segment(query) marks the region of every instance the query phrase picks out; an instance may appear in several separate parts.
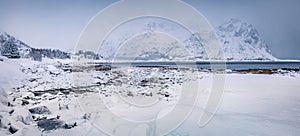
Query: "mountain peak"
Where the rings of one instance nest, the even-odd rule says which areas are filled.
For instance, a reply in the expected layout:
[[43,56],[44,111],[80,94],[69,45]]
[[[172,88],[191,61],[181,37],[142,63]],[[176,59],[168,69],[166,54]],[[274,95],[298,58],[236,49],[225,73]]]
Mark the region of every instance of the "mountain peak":
[[229,21],[216,28],[216,33],[219,39],[223,45],[224,51],[227,59],[232,60],[272,60],[276,59],[276,58],[272,56],[270,51],[264,39],[260,36],[259,32],[255,29],[253,25],[245,22],[243,22],[239,19],[230,19]]
[[232,32],[234,33],[240,30],[254,30],[256,31],[252,24],[247,23],[242,21],[239,19],[234,18],[232,19],[231,19],[227,22],[226,22],[218,27],[217,30],[228,32]]

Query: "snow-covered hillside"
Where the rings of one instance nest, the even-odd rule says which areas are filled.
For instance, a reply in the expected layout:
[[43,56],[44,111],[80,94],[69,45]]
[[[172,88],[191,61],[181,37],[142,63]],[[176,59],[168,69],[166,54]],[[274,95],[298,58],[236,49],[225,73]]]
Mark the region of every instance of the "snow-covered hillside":
[[28,57],[28,56],[31,51],[31,47],[30,47],[23,42],[10,35],[5,32],[0,32],[0,54],[9,58],[23,58]]
[[4,56],[8,58],[15,58],[13,59],[20,58],[31,58],[35,60],[42,61],[40,60],[44,57],[51,58],[56,58],[63,59],[70,58],[70,54],[59,50],[47,49],[39,49],[33,48],[26,44],[20,40],[11,35],[10,35],[5,32],[0,32],[0,56]]
[[231,20],[216,28],[216,33],[219,39],[223,46],[223,50],[227,60],[274,60],[277,59],[273,56],[272,56],[271,52],[268,47],[267,44],[254,27],[253,25],[240,21],[242,20],[236,19],[231,19]]

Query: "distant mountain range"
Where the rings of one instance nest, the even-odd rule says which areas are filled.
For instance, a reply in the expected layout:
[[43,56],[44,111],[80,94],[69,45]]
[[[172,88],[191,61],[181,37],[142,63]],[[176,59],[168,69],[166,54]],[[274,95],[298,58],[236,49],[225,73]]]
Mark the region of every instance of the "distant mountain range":
[[[125,25],[125,27],[131,27],[135,28],[131,31],[124,29],[126,31],[117,30],[117,34],[109,38],[100,51],[101,55],[108,60],[115,59],[116,52],[119,57],[125,56],[129,56],[134,53],[139,52],[141,53],[135,57],[135,60],[147,61],[147,60],[151,61],[188,60],[194,60],[198,61],[210,59],[206,53],[204,42],[201,41],[201,38],[194,34],[187,33],[185,29],[181,29],[182,26],[167,21],[154,18],[155,19],[149,19],[132,22],[132,25]],[[231,61],[260,60],[266,61],[269,60],[278,60],[271,53],[266,43],[255,28],[250,24],[243,22],[238,19],[232,19],[227,22],[215,28],[215,33],[221,44],[223,49],[224,59]],[[162,34],[167,33],[173,36],[183,44],[185,49],[175,40],[166,39],[169,41],[165,42],[166,38],[162,40],[160,36],[156,32],[162,32]],[[136,33],[142,33],[139,35],[132,35],[133,31]],[[119,47],[125,50],[120,53]],[[125,60],[128,58],[116,58]],[[180,52],[184,50],[189,52]],[[131,36],[137,36],[135,37],[129,37]]]
[[[239,61],[246,60],[277,60],[271,53],[266,43],[255,28],[250,24],[243,22],[238,19],[232,19],[225,23],[220,26],[215,28],[215,31],[218,38],[223,46],[223,50],[225,59],[230,60],[235,60]],[[147,49],[147,48],[139,50],[142,53],[135,59],[142,60],[175,60],[178,58],[181,60],[208,60],[203,44],[195,35],[191,35],[188,39],[184,40],[183,44],[185,45],[186,50],[193,54],[192,56],[184,56],[176,42],[168,43],[162,43],[169,45],[163,47],[157,46],[153,48]],[[29,46],[23,42],[8,34],[4,32],[1,34],[0,32],[0,55],[5,56],[9,58],[32,58],[35,60],[41,60],[42,57],[55,58],[63,59],[70,58],[70,53],[64,52],[59,50],[45,49],[36,49]],[[151,42],[153,44],[161,44],[156,39],[152,39],[147,42]],[[139,37],[139,40],[144,40],[143,37]],[[145,37],[149,37],[149,35],[145,33]],[[136,49],[133,46],[131,50]],[[171,54],[171,52],[176,52],[175,54]],[[159,25],[162,26],[168,26],[166,25]],[[102,55],[106,54],[99,54]]]
[[[225,23],[220,26],[215,28],[216,35],[223,46],[223,50],[224,58],[229,61],[258,60],[277,60],[271,53],[266,43],[255,28],[250,24],[243,22],[238,19],[232,19]],[[202,39],[197,37],[197,36],[193,34],[187,39],[183,41],[185,47],[193,56],[195,60],[209,60],[208,56],[205,51],[203,42],[198,39]],[[157,48],[150,51],[146,51],[139,56],[145,56],[148,58],[141,58],[142,60],[146,60],[152,58],[149,60],[154,60],[163,58],[164,60],[168,60],[169,58],[176,59],[183,59],[182,53],[181,55],[171,57],[163,53],[159,52],[160,49]],[[192,57],[186,55],[184,59],[189,59]],[[170,52],[171,48],[167,48],[168,52]],[[169,47],[176,47],[175,45]],[[163,45],[167,47],[166,44]],[[177,49],[179,48],[174,48]]]

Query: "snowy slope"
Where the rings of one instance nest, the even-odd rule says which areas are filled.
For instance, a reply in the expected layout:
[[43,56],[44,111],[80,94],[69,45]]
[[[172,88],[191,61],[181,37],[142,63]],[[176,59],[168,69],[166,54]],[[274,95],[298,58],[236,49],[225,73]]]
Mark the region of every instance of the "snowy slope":
[[250,24],[240,21],[242,20],[236,19],[231,19],[231,20],[216,28],[216,33],[220,41],[223,45],[224,54],[228,60],[274,60],[276,59],[271,53],[266,43],[255,28]]
[[30,47],[23,42],[10,35],[5,32],[0,32],[0,54],[9,58],[23,58],[28,57],[29,54],[31,50],[31,47]]
[[8,58],[33,58],[34,60],[41,61],[42,58],[52,58],[65,59],[70,58],[70,54],[69,53],[58,50],[52,49],[39,49],[33,48],[23,42],[19,40],[13,36],[10,35],[5,32],[1,32],[0,30],[0,56],[4,56]]
[[148,33],[136,37],[132,39],[125,44],[118,50],[118,54],[115,56],[116,60],[122,60],[124,57],[124,60],[128,59],[143,60],[143,61],[152,60],[166,61],[175,60],[188,60],[189,55],[183,46],[180,46],[180,43],[168,36],[164,34],[152,33]]
[[[99,52],[105,59],[110,60],[118,53],[118,49],[123,47],[126,44],[132,47],[126,47],[128,50],[135,51],[135,53],[138,47],[141,55],[136,59],[143,60],[170,60],[177,56],[171,56],[166,54],[166,52],[172,52],[169,45],[173,43],[167,43],[164,41],[157,41],[157,39],[164,40],[160,38],[167,35],[171,36],[179,41],[183,41],[189,38],[190,32],[178,24],[169,20],[160,18],[155,18],[148,17],[150,18],[142,18],[134,19],[124,23],[119,26],[108,35],[101,48],[100,48]],[[179,44],[174,44],[174,50],[178,49]],[[128,44],[128,42],[135,42],[135,46]],[[152,37],[152,42],[148,39]],[[148,46],[154,47],[152,48],[146,46]],[[144,42],[149,41],[148,43]],[[170,41],[172,40],[167,40]]]

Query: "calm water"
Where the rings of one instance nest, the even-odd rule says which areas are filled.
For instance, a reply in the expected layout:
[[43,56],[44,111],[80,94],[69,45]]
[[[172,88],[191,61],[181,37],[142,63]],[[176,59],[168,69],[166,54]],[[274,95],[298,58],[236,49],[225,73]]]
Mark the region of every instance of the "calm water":
[[[148,67],[163,67],[161,66],[168,67],[189,67],[198,66],[196,67],[201,68],[208,69],[212,67],[210,66],[217,66],[215,67],[221,66],[226,63],[214,62],[213,63],[207,62],[182,62],[178,63],[172,62],[137,62],[129,63],[123,62],[121,63],[113,63],[115,64],[107,63],[103,64],[105,65],[122,66],[126,66],[131,65],[129,66]],[[238,70],[245,69],[272,69],[291,68],[295,68],[299,69],[300,67],[300,62],[227,62],[226,65],[226,69]]]

